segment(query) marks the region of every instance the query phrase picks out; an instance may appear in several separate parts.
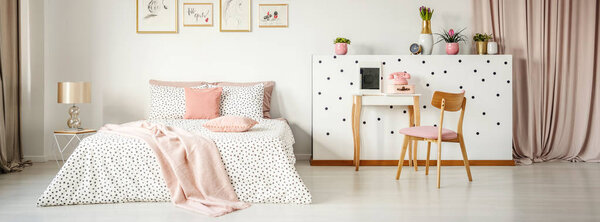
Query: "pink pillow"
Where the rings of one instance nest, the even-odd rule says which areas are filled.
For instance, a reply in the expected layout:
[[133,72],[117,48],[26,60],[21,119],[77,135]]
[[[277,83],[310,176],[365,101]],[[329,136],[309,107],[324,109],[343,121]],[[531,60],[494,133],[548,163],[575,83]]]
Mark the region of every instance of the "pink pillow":
[[186,111],[183,119],[211,119],[219,117],[220,109],[220,102],[222,91],[221,86],[216,88],[197,89],[195,88],[185,88],[185,93]]
[[243,132],[247,131],[259,122],[247,117],[237,116],[224,116],[217,118],[204,123],[202,126],[214,132]]
[[275,85],[275,81],[253,82],[215,82],[211,83],[203,81],[185,82],[162,81],[160,80],[149,80],[150,85],[178,87],[182,88],[198,86],[209,84],[213,84],[219,86],[251,86],[263,83],[264,87],[263,108],[263,114],[264,118],[271,119],[270,113],[271,101],[272,93],[274,89]]

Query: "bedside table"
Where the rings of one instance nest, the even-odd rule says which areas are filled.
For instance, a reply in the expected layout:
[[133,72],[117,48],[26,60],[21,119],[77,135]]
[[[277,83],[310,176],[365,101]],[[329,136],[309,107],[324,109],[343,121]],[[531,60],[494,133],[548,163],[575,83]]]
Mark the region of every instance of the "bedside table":
[[[82,130],[55,130],[54,133],[54,139],[58,150],[61,156],[61,160],[62,160],[64,165],[65,160],[63,154],[65,151],[74,140],[77,139],[75,147],[76,147],[81,140],[86,137],[94,134],[98,131],[95,129],[84,129]],[[66,137],[68,141],[64,146],[61,146],[61,144],[59,140],[59,137]],[[57,158],[55,158],[58,166],[59,165],[60,166]]]

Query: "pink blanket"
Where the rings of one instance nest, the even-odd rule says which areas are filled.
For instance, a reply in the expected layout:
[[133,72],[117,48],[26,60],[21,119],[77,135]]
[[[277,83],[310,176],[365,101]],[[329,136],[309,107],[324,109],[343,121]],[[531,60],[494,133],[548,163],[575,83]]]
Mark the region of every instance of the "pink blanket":
[[182,129],[142,121],[118,125],[108,124],[101,128],[101,132],[109,132],[142,139],[152,148],[160,164],[166,184],[171,194],[172,202],[177,206],[211,216],[220,216],[241,209],[248,208],[249,204],[240,201],[235,193],[216,146],[213,141],[202,136]]

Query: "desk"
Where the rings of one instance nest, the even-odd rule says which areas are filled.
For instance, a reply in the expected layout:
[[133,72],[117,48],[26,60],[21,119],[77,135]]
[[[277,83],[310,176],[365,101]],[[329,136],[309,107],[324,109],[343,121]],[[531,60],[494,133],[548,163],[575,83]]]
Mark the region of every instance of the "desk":
[[[359,94],[357,95],[353,95],[352,116],[352,125],[354,145],[354,157],[353,162],[355,165],[355,170],[358,171],[360,163],[360,152],[361,148],[360,139],[360,118],[363,106],[390,106],[394,105],[401,106],[408,106],[409,116],[409,127],[414,126],[420,126],[420,115],[419,102],[420,94],[392,94],[370,95],[363,95]],[[418,143],[415,141],[414,143],[409,145],[409,167],[412,163],[417,171],[416,148]]]

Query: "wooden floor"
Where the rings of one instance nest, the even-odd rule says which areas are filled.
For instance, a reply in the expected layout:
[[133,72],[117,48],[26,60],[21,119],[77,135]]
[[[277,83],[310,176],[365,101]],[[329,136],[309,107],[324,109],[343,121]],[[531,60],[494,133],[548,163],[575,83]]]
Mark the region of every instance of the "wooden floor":
[[442,167],[442,189],[436,189],[436,174],[425,176],[423,167],[418,172],[406,167],[399,182],[395,180],[395,167],[362,167],[360,172],[355,172],[353,167],[323,167],[309,166],[307,162],[297,164],[299,172],[313,195],[313,205],[289,205],[255,204],[250,208],[214,219],[175,207],[169,203],[139,203],[71,206],[39,208],[34,204],[59,169],[55,162],[37,163],[23,172],[0,176],[0,221],[125,221],[132,222],[171,221],[345,221],[486,221],[600,221],[600,163],[547,163],[530,166],[502,167],[472,167],[474,181],[469,184],[463,167]]

